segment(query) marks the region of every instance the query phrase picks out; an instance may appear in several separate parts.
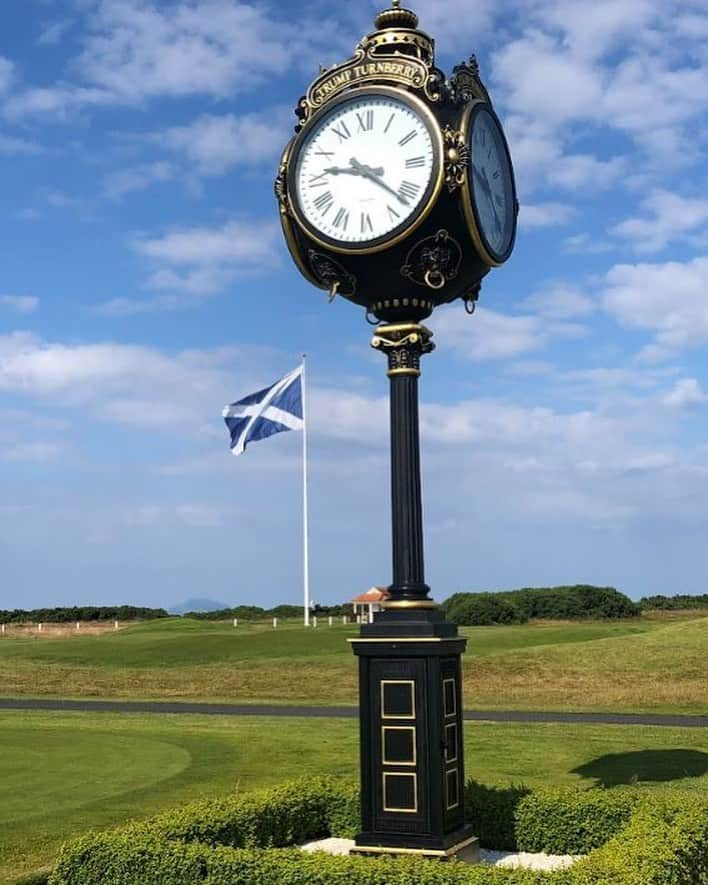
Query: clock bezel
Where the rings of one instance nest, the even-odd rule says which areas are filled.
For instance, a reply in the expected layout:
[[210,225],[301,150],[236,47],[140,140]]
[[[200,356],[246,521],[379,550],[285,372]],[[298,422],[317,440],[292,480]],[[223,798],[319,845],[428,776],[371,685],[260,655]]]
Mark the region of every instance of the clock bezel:
[[[513,251],[517,233],[519,208],[513,164],[507,140],[501,122],[489,102],[477,100],[470,103],[464,110],[461,121],[460,130],[469,151],[469,157],[462,192],[462,205],[472,239],[480,257],[489,267],[499,267],[507,261]],[[480,218],[475,198],[472,177],[472,165],[474,157],[474,148],[470,139],[476,116],[483,110],[488,112],[498,129],[504,149],[511,179],[513,202],[512,231],[508,246],[504,252],[498,253],[487,240]]]
[[[441,129],[433,113],[421,99],[401,89],[383,85],[371,85],[362,87],[356,87],[324,105],[306,124],[296,138],[288,159],[287,188],[288,201],[293,219],[309,238],[319,245],[337,253],[362,255],[378,253],[394,246],[403,241],[424,222],[436,204],[444,183],[444,166],[443,162],[444,144]],[[345,243],[331,238],[314,227],[304,216],[300,209],[296,181],[296,173],[299,155],[309,135],[322,119],[338,106],[366,95],[387,96],[407,104],[420,116],[430,135],[433,146],[433,167],[430,181],[414,215],[382,236],[357,243]]]

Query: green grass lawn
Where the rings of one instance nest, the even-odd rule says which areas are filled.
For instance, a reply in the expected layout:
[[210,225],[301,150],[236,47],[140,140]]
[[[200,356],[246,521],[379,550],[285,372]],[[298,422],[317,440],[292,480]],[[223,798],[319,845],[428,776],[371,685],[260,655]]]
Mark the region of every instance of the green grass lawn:
[[[65,638],[12,638],[11,634],[0,640],[0,692],[5,696],[89,697],[332,704],[355,704],[357,696],[356,663],[346,639],[356,634],[356,627],[321,624],[316,630],[289,623],[274,630],[266,624],[233,626],[229,624],[167,618],[96,636],[71,635]],[[465,696],[468,707],[485,708],[677,712],[708,713],[708,617],[464,628],[470,644],[464,660]]]
[[[63,840],[92,828],[105,828],[201,797],[207,797],[278,782],[302,774],[325,773],[356,778],[358,769],[358,725],[356,720],[236,719],[225,717],[36,713],[0,713],[0,883],[10,883],[19,875],[51,863]],[[638,782],[647,789],[675,788],[708,791],[708,759],[705,730],[634,727],[467,723],[465,732],[468,775],[488,784],[525,783],[532,786],[548,784],[615,785]]]

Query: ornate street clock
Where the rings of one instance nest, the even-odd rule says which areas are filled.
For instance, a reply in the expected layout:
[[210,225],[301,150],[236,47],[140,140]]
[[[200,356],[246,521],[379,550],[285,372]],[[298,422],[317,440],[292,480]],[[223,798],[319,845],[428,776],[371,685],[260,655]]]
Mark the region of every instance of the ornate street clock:
[[417,15],[395,4],[376,18],[376,30],[360,43],[353,58],[320,74],[298,105],[296,134],[284,152],[276,186],[284,235],[297,268],[314,285],[362,306],[378,325],[371,345],[388,357],[391,403],[391,461],[393,578],[384,610],[351,641],[359,662],[362,822],[354,851],[364,854],[418,854],[432,858],[478,857],[478,843],[464,815],[464,758],[461,656],[467,643],[431,599],[424,572],[418,409],[418,381],[421,357],[433,350],[432,332],[421,323],[439,305],[460,298],[473,313],[484,275],[510,258],[515,239],[518,209],[513,170],[507,143],[474,59],[455,68],[449,80],[435,65],[433,39],[418,29]]
[[480,80],[475,59],[456,67],[448,80],[434,64],[434,40],[418,29],[417,15],[396,5],[377,16],[376,30],[360,43],[353,58],[320,74],[298,106],[299,121],[295,137],[286,148],[276,184],[284,233],[292,256],[305,277],[319,287],[364,306],[370,315],[382,321],[419,320],[429,316],[435,306],[459,298],[474,307],[484,274],[508,260],[514,245],[518,208],[513,171],[507,143],[487,90]]

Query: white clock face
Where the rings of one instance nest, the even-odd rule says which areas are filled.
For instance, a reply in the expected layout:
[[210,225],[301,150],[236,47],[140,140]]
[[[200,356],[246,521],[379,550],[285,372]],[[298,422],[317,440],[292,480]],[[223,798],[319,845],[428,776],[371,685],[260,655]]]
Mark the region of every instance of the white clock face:
[[514,234],[516,211],[512,170],[503,136],[495,119],[487,109],[483,108],[475,114],[470,132],[472,190],[481,231],[495,258],[502,258],[510,248]]
[[405,101],[381,93],[360,95],[338,104],[315,125],[306,138],[298,155],[294,182],[298,207],[304,218],[316,232],[343,245],[364,245],[381,239],[412,222],[427,197],[436,167],[436,147],[424,117]]

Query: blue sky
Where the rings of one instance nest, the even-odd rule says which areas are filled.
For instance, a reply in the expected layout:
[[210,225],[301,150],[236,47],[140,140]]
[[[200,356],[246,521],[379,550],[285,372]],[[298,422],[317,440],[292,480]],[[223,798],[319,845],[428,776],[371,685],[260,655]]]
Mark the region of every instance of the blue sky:
[[[291,265],[281,239],[272,187],[280,151],[291,134],[293,107],[319,67],[348,57],[380,4],[242,3],[235,0],[4,0],[0,49],[0,608],[96,602],[168,605],[191,596],[265,605],[301,599],[300,434],[282,434],[231,458],[221,406],[272,382],[310,354],[312,585],[316,602],[336,602],[390,579],[386,378],[384,360],[369,349],[370,331],[359,309],[310,287]],[[474,51],[508,133],[522,206],[517,249],[508,264],[485,280],[479,311],[470,319],[459,304],[438,311],[429,322],[439,349],[426,359],[421,383],[427,576],[438,600],[460,590],[583,582],[614,585],[630,594],[705,592],[708,483],[707,403],[708,281],[708,21],[703,0],[595,0],[590,13],[584,0],[420,0],[421,26],[437,37],[438,63],[447,70]]]

